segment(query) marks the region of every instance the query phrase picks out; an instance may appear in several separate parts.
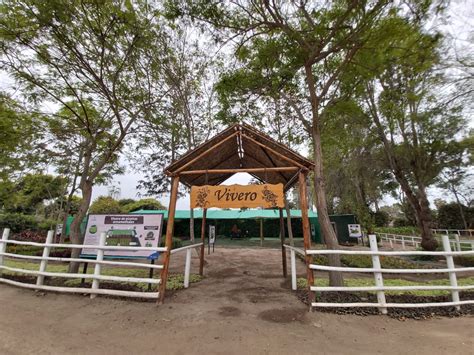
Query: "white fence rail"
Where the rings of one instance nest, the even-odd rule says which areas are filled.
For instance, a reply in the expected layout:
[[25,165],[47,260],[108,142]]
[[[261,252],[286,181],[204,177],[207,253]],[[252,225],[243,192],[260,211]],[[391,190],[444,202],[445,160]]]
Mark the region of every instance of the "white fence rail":
[[[100,281],[130,282],[137,283],[160,284],[161,280],[156,278],[129,277],[106,275],[101,274],[102,265],[137,267],[152,269],[163,269],[162,265],[129,262],[110,260],[104,260],[104,251],[109,250],[132,251],[144,251],[165,252],[167,247],[143,247],[105,246],[106,234],[101,232],[99,245],[59,244],[52,243],[54,232],[49,230],[45,243],[30,242],[13,240],[9,240],[9,229],[5,229],[0,242],[0,283],[8,284],[20,287],[41,290],[72,293],[89,293],[93,299],[97,294],[111,295],[129,297],[150,298],[155,299],[159,297],[159,292],[126,291],[122,290],[100,288]],[[51,272],[46,271],[49,260],[50,261],[90,263],[95,264],[94,274]],[[98,250],[96,259],[69,258],[57,257],[49,257],[51,248],[89,249],[96,249]],[[91,288],[79,287],[67,287],[48,285],[44,285],[44,277],[74,278],[87,279],[92,279],[92,284]],[[6,252],[8,244],[17,245],[25,245],[41,247],[43,248],[42,256],[34,256],[11,253]],[[5,266],[4,257],[14,258],[25,260],[40,261],[38,270],[32,270]],[[25,283],[2,277],[3,270],[21,274],[37,276],[36,284]]]
[[297,285],[296,266],[296,253],[297,253],[304,256],[305,254],[304,250],[293,246],[288,245],[284,245],[284,247],[288,250],[290,250],[290,262],[291,276],[291,280],[292,290],[297,290]]
[[192,251],[194,248],[199,247],[203,245],[202,241],[201,243],[198,243],[183,247],[171,250],[171,254],[179,253],[180,252],[185,251],[186,253],[185,265],[184,276],[184,287],[187,288],[189,287],[190,271],[191,267]]
[[[422,238],[417,236],[412,236],[402,235],[387,233],[376,233],[383,242],[389,242],[390,248],[394,249],[394,244],[401,244],[403,250],[409,247],[419,248],[421,246],[421,242]],[[474,240],[467,240],[465,239],[461,240],[457,234],[452,234],[454,239],[449,238],[449,242],[453,250],[461,251],[468,248],[474,251]],[[441,234],[449,237],[451,235],[445,234]]]
[[[372,250],[306,250],[306,255],[330,255],[328,254],[369,255],[372,257],[372,268],[339,267],[310,264],[310,268],[314,270],[325,271],[332,271],[366,273],[374,274],[375,286],[361,287],[329,287],[311,286],[310,290],[316,292],[376,292],[377,296],[377,303],[371,303],[367,302],[361,303],[342,303],[312,302],[311,307],[377,307],[383,314],[387,313],[387,309],[392,307],[403,308],[433,307],[454,306],[459,310],[461,305],[474,304],[474,300],[467,300],[461,301],[459,297],[459,291],[474,290],[474,285],[458,286],[457,279],[457,273],[461,272],[474,271],[474,267],[455,268],[453,256],[463,256],[474,255],[474,251],[451,251],[451,244],[447,235],[442,236],[444,251],[431,252],[419,251],[379,251],[375,235],[369,235],[369,242]],[[419,255],[442,256],[446,258],[447,267],[440,269],[385,269],[381,267],[379,256],[406,256],[408,255]],[[400,274],[415,273],[419,274],[436,273],[448,273],[450,284],[449,286],[432,286],[428,285],[406,286],[384,286],[383,273],[395,273]],[[452,299],[450,302],[421,303],[387,303],[385,299],[385,291],[412,291],[414,290],[428,291],[433,290],[446,290],[451,291]]]

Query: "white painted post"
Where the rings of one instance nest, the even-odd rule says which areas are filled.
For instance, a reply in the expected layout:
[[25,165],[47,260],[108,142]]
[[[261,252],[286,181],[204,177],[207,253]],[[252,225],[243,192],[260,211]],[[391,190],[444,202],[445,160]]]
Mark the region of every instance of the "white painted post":
[[[106,234],[107,233],[103,232],[100,234],[99,245],[100,246],[105,246],[106,238]],[[98,249],[97,252],[96,260],[99,261],[103,261],[104,254],[104,250],[102,249]],[[101,272],[101,264],[96,262],[94,272],[94,276],[100,276]],[[93,279],[92,284],[92,290],[96,290],[99,289],[99,280],[97,279]],[[97,294],[91,294],[90,297],[92,299],[96,298]]]
[[390,247],[393,251],[394,248],[393,245],[393,241],[390,239],[389,238]]
[[185,269],[184,276],[184,287],[187,288],[189,287],[190,270],[191,264],[191,254],[192,250],[187,248],[186,253]]
[[[2,253],[2,254],[6,252],[7,243],[5,242],[7,241],[9,236],[10,230],[9,228],[5,228],[2,235],[2,241],[0,244],[0,253]],[[3,255],[0,255],[0,266],[4,266],[3,265],[4,258]],[[0,267],[0,277],[2,273],[2,270]]]
[[[449,275],[450,285],[453,287],[458,287],[456,272],[454,271],[455,267],[452,255],[446,255],[447,268],[454,270],[450,272],[449,271]],[[449,237],[448,235],[442,235],[442,240],[445,253],[446,252],[451,252],[451,248],[450,244]],[[460,301],[459,294],[458,290],[453,290],[451,291],[452,297],[452,301],[454,302],[458,302]],[[459,306],[455,306],[456,310],[460,310],[460,306],[458,305]]]
[[402,249],[406,250],[405,249],[405,240],[403,235],[402,237]]
[[[46,245],[43,249],[42,258],[43,258],[40,263],[39,272],[45,272],[47,268],[48,260],[45,258],[48,258],[50,254],[51,247],[47,246]],[[52,243],[54,235],[54,231],[53,230],[49,230],[47,234],[46,240],[45,244],[48,244]],[[43,285],[44,281],[44,275],[38,275],[36,285],[40,286]]]
[[[386,304],[386,300],[384,290],[380,291],[377,291],[377,295],[378,303],[382,305],[379,309],[382,314],[387,314],[387,308],[383,306]],[[370,247],[371,251],[375,252],[379,251],[378,250],[376,235],[369,235],[369,239]],[[384,287],[383,281],[383,277],[381,272],[374,272],[374,276],[375,282],[376,287]],[[372,255],[372,263],[374,269],[381,269],[381,265],[379,255]]]
[[460,238],[459,235],[459,231],[457,231],[458,233],[456,234],[455,235],[455,239],[457,247],[458,252],[459,251],[462,251],[461,248]]
[[415,246],[415,240],[413,236],[412,235],[411,241],[412,239],[412,246]]
[[296,267],[296,263],[295,252],[292,248],[290,251],[291,275],[292,290],[297,290],[297,286]]

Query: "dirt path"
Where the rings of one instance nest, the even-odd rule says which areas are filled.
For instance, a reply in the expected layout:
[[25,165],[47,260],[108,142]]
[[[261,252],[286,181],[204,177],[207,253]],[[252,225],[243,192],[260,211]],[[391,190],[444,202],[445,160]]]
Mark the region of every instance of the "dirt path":
[[[425,354],[437,353],[462,354],[473,353],[474,317],[432,319],[425,321],[400,321],[382,316],[360,317],[318,313],[310,313],[289,289],[288,282],[284,283],[281,274],[280,254],[278,250],[244,249],[219,249],[207,259],[206,278],[188,289],[168,296],[166,304],[156,307],[153,303],[117,300],[100,297],[93,300],[83,296],[37,293],[0,284],[0,354],[128,354],[132,353],[185,354],[278,354],[298,353],[313,354],[385,353],[396,354],[408,353]],[[183,259],[175,258],[171,269],[182,271]],[[197,260],[193,260],[193,269],[197,266]],[[303,263],[298,264],[304,274]]]

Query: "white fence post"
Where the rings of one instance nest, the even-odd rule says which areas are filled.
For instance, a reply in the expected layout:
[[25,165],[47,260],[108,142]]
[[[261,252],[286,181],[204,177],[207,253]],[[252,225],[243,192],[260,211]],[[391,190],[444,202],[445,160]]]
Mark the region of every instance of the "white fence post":
[[[377,295],[378,303],[382,306],[378,308],[382,314],[387,314],[387,308],[383,306],[386,304],[386,300],[384,290],[376,291]],[[370,247],[371,251],[375,252],[379,251],[378,250],[376,235],[369,235],[369,239]],[[375,283],[377,287],[383,287],[383,277],[381,272],[374,272]],[[372,263],[374,269],[381,269],[381,265],[379,255],[372,255]]]
[[[7,241],[9,236],[10,230],[9,228],[5,228],[2,235],[2,243],[0,243],[0,253],[5,253],[6,251],[7,244],[6,241]],[[0,255],[0,266],[4,266],[3,265],[4,258],[3,255]],[[2,270],[0,267],[0,275],[2,274]]]
[[[449,278],[451,287],[458,287],[457,278],[455,270],[455,267],[452,255],[445,255],[448,269],[452,269],[453,271],[449,272]],[[442,240],[445,253],[446,252],[451,252],[451,248],[450,244],[449,237],[448,235],[442,235]],[[453,302],[458,302],[460,301],[459,292],[458,290],[452,290],[451,293]],[[456,310],[460,310],[460,306],[458,305],[454,307]]]
[[404,249],[406,249],[405,246],[405,240],[404,236],[401,237],[402,241],[402,249],[406,250]]
[[[47,258],[48,258],[50,253],[51,247],[47,246],[43,247],[42,259],[40,263],[39,272],[45,272],[47,268],[48,261]],[[45,244],[51,244],[53,240],[54,232],[53,230],[49,230],[47,234],[46,240]],[[40,286],[43,285],[44,281],[44,275],[38,275],[36,285]]]
[[457,248],[457,251],[462,251],[461,246],[459,234],[455,234],[454,237],[455,235],[455,240]]
[[[106,238],[106,234],[107,233],[103,232],[100,234],[99,245],[101,247],[105,246]],[[103,261],[104,254],[104,250],[102,249],[98,249],[97,252],[96,260],[99,261]],[[100,276],[101,272],[101,264],[96,262],[94,272],[94,276]],[[92,284],[92,290],[96,290],[99,289],[99,280],[97,279],[93,279]],[[92,299],[96,297],[97,295],[93,293],[91,293],[90,298]]]
[[296,269],[296,264],[295,251],[292,249],[290,249],[290,254],[291,272],[291,278],[292,290],[297,290],[297,286]]
[[186,252],[185,268],[184,277],[184,287],[187,288],[189,287],[190,270],[191,264],[192,249],[187,249]]

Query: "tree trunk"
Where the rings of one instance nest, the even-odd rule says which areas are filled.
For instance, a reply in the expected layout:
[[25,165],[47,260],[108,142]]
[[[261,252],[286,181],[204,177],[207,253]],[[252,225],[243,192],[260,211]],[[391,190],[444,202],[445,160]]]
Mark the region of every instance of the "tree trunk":
[[427,198],[424,185],[418,183],[419,187],[418,193],[419,209],[419,213],[417,210],[417,222],[420,229],[421,233],[422,240],[421,245],[425,250],[433,251],[437,249],[438,244],[437,240],[434,238],[431,229],[431,224],[432,220],[431,215],[431,211],[429,207],[429,202]]
[[285,195],[285,208],[287,216],[287,226],[288,232],[289,242],[291,246],[294,246],[293,234],[292,230],[291,217],[291,213],[288,202]]
[[456,200],[456,202],[458,206],[462,220],[465,231],[466,230],[468,229],[468,225],[465,216],[463,206],[460,200],[456,190],[454,186],[452,186],[452,190]]
[[[87,213],[90,203],[92,195],[92,188],[93,184],[89,179],[85,179],[81,186],[82,196],[82,200],[78,211],[73,220],[71,224],[70,231],[70,239],[73,244],[83,244],[83,236],[80,229],[81,224],[83,220]],[[72,262],[69,264],[68,273],[78,273],[79,267],[80,266],[78,262]],[[78,258],[81,252],[81,249],[72,249],[71,254],[71,258]]]
[[190,210],[190,219],[189,223],[190,235],[190,240],[193,244],[195,240],[194,225],[194,210],[192,207]]
[[[323,161],[321,141],[320,120],[318,109],[318,98],[316,94],[315,78],[313,74],[311,65],[305,65],[305,71],[310,98],[312,117],[312,125],[313,157],[315,166],[314,171],[314,190],[319,223],[326,246],[330,249],[337,249],[339,244],[335,233],[331,225],[327,209],[325,186],[323,175]],[[343,286],[343,277],[341,272],[335,272],[333,271],[329,273],[329,282],[330,286]],[[340,255],[329,255],[328,259],[330,266],[341,266]]]

